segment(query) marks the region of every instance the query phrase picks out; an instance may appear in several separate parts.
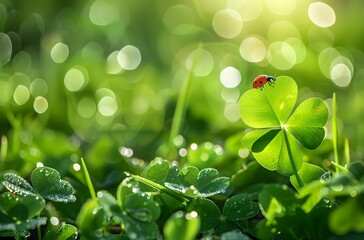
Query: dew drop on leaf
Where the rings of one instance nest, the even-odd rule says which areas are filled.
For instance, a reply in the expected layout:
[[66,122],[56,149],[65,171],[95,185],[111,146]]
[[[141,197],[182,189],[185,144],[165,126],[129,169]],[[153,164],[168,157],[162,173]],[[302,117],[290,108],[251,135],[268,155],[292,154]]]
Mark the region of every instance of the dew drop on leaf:
[[187,168],[183,168],[180,172],[180,174],[184,176],[188,175],[189,171],[189,169]]
[[139,220],[145,222],[149,222],[153,219],[153,215],[151,211],[147,208],[140,208],[136,209],[127,209],[126,212],[132,217],[137,220]]

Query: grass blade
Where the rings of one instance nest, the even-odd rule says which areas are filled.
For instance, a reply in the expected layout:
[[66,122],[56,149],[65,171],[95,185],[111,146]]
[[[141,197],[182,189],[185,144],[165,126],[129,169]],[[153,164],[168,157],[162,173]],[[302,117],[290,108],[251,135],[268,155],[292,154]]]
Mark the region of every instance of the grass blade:
[[332,136],[334,155],[334,165],[336,168],[336,172],[339,171],[338,165],[339,167],[340,163],[339,165],[338,148],[338,134],[337,121],[336,102],[336,95],[337,94],[333,93],[332,104]]
[[86,183],[89,190],[91,196],[94,201],[96,202],[97,200],[96,194],[91,180],[90,177],[90,176],[87,169],[84,159],[81,157],[81,163],[83,171],[85,178]]

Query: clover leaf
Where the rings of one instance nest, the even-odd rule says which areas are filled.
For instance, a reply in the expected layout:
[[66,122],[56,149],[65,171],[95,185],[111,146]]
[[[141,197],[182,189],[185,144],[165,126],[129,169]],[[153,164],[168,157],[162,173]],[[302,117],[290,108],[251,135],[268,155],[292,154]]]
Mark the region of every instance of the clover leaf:
[[166,182],[165,185],[168,188],[175,191],[181,192],[192,197],[209,197],[217,194],[222,193],[229,187],[230,183],[230,178],[226,177],[219,177],[219,173],[216,169],[212,168],[206,168],[199,171],[196,167],[192,166],[186,166],[180,170],[177,176],[177,183],[172,183]]
[[66,203],[75,201],[77,199],[74,195],[75,191],[72,185],[67,181],[62,179],[58,171],[52,168],[48,167],[40,167],[35,169],[34,169],[31,175],[31,181],[33,185],[37,192],[41,194],[45,198],[57,202],[62,202]]
[[297,99],[298,90],[297,85],[292,78],[285,76],[281,76],[276,78],[275,86],[269,86],[263,89],[253,89],[249,90],[242,95],[239,101],[239,109],[241,117],[244,123],[250,127],[257,129],[250,132],[243,137],[242,142],[253,154],[257,161],[264,167],[270,170],[275,170],[284,175],[290,176],[296,174],[302,165],[302,159],[299,144],[309,149],[314,149],[318,147],[324,139],[325,133],[324,126],[328,117],[328,110],[323,100],[316,98],[311,98],[303,102],[294,110]]

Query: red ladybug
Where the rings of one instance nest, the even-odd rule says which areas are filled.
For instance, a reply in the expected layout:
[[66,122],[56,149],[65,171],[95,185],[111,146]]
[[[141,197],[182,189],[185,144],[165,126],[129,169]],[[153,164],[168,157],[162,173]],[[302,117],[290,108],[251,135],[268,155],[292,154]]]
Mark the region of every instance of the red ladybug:
[[270,84],[269,85],[273,84],[276,79],[275,77],[266,75],[260,75],[256,77],[253,82],[253,88],[261,88],[263,90],[266,83]]

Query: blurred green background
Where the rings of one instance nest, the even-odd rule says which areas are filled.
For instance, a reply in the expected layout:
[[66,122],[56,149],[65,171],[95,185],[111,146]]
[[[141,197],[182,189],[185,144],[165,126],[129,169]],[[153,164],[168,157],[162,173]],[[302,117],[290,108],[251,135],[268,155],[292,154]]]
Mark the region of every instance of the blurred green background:
[[[227,148],[225,140],[237,133],[234,142],[239,142],[245,127],[240,118],[238,108],[238,99],[252,84],[253,79],[260,74],[277,75],[288,75],[295,79],[299,87],[299,101],[311,97],[321,97],[330,106],[333,92],[337,92],[340,138],[349,137],[353,159],[362,159],[364,132],[361,124],[364,119],[364,42],[363,15],[364,1],[359,0],[322,2],[290,0],[197,0],[176,1],[136,0],[54,1],[38,0],[32,1],[0,0],[0,134],[8,138],[2,137],[2,170],[13,169],[27,175],[39,162],[68,171],[69,166],[79,170],[78,158],[83,155],[90,164],[90,172],[100,181],[107,181],[107,176],[116,166],[128,170],[141,166],[157,156],[165,155],[164,145],[168,143],[172,120],[179,92],[193,65],[190,97],[180,136],[174,140],[180,155],[184,156],[192,143],[209,142],[214,144],[205,148],[214,148],[217,155],[222,153],[221,147]],[[242,148],[239,152],[230,151],[237,157],[245,158],[248,152]],[[330,121],[327,125],[327,137],[331,138]],[[6,158],[4,147],[8,150]]]

